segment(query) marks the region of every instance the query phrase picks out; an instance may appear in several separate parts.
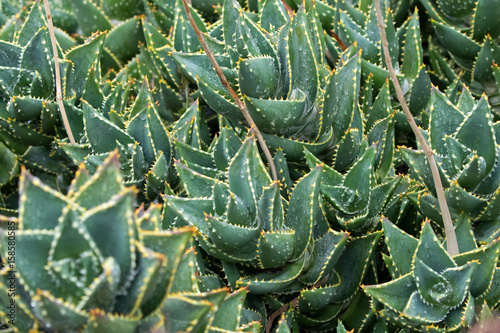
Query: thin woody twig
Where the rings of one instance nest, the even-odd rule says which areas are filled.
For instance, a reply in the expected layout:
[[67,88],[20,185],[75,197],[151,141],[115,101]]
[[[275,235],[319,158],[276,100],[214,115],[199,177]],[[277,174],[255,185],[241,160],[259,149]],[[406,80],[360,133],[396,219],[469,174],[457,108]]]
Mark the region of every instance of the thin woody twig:
[[231,96],[241,111],[244,117],[250,126],[253,129],[258,141],[269,164],[273,180],[278,181],[277,171],[271,154],[260,131],[249,113],[246,107],[228,82],[216,60],[214,55],[210,49],[203,36],[196,24],[192,16],[187,0],[182,0],[188,19],[196,34],[206,54],[220,79],[221,83],[227,88]]
[[49,32],[52,46],[55,66],[56,93],[56,100],[58,104],[61,114],[64,126],[68,136],[69,140],[72,145],[76,144],[74,137],[71,130],[63,102],[62,93],[61,82],[61,78],[59,64],[59,60],[57,46],[51,14],[49,5],[48,0],[44,0],[44,6],[46,13]]
[[291,8],[285,0],[281,0],[282,3],[285,8],[290,16],[293,16],[293,10]]
[[286,304],[272,314],[267,320],[265,331],[266,333],[270,333],[275,320],[279,317],[286,311],[287,311],[289,307],[293,309],[297,306],[299,298],[297,297],[291,301],[292,302]]
[[[290,302],[284,305],[269,316],[269,317],[266,324],[265,331],[266,333],[270,333],[271,332],[274,321],[290,308],[293,309],[298,306],[299,298],[301,296],[297,296]],[[327,280],[327,278],[324,278],[312,285],[312,289],[318,288],[322,286]]]
[[344,51],[348,48],[347,47],[343,42],[335,31],[331,30],[327,30],[327,32],[331,37],[335,38],[337,42],[341,48],[342,51]]
[[453,224],[446,200],[438,168],[432,151],[419,129],[406,103],[405,98],[393,67],[391,58],[388,47],[388,43],[385,31],[385,25],[383,22],[382,15],[379,3],[379,0],[375,0],[374,3],[376,9],[377,19],[381,37],[381,40],[385,57],[385,61],[392,81],[396,90],[397,96],[409,123],[428,160],[431,170],[435,186],[444,226],[447,244],[447,251],[452,256],[459,254],[458,242],[456,236]]

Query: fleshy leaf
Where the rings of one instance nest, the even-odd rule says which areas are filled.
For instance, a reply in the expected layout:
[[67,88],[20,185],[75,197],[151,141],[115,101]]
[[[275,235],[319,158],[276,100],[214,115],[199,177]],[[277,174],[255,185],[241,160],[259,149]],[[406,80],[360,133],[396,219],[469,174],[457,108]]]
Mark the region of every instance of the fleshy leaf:
[[319,194],[322,171],[321,164],[313,169],[310,173],[302,178],[295,186],[290,199],[289,207],[285,223],[286,228],[295,230],[296,234],[296,251],[293,258],[300,258],[312,240],[312,234],[315,221],[315,212],[319,203]]
[[431,227],[430,222],[424,222],[421,232],[419,243],[415,252],[414,258],[422,261],[433,270],[440,274],[447,269],[457,267],[453,259],[452,259],[439,241]]

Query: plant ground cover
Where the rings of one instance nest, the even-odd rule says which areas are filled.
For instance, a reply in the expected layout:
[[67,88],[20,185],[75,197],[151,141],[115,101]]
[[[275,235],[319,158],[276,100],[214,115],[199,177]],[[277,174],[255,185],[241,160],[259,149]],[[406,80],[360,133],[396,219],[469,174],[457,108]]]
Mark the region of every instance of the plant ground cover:
[[[381,0],[381,21],[377,19],[377,1],[367,0],[240,0],[86,0],[49,0],[50,20],[43,1],[0,1],[0,323],[4,332],[464,332],[494,316],[500,303],[500,166],[500,29],[498,0],[465,0],[458,3],[442,0]],[[398,85],[423,138],[419,140],[408,124],[397,89]],[[441,198],[446,201],[457,242],[450,238]],[[430,146],[443,189],[433,174],[424,141]],[[397,86],[389,79],[393,67]]]

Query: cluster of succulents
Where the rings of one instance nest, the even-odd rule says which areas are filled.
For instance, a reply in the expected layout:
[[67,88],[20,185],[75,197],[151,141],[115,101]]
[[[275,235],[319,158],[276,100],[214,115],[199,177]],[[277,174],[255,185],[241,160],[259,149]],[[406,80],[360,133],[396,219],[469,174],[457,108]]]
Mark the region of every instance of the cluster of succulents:
[[[314,0],[192,0],[185,9],[183,0],[50,0],[62,85],[62,100],[76,144],[70,142],[58,102],[52,37],[42,1],[0,1],[0,321],[9,332],[320,332],[461,332],[500,306],[500,167],[500,101],[499,7],[491,0],[464,0],[457,6],[443,0],[381,1],[384,24],[378,24],[374,1]],[[409,128],[385,62],[380,27],[386,32],[391,60],[409,108],[434,153],[457,236],[459,254],[449,254],[435,185],[425,154]],[[249,125],[203,48],[196,30],[200,31],[222,71],[260,131]],[[260,132],[273,157],[269,159],[256,142]],[[272,178],[271,162],[276,166],[277,177]]]

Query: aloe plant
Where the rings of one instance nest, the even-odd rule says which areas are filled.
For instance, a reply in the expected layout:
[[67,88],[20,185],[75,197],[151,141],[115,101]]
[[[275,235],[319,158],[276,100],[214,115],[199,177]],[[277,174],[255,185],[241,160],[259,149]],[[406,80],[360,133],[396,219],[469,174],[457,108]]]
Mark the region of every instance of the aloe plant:
[[[245,287],[253,294],[296,294],[299,300],[295,315],[302,328],[327,327],[336,324],[335,316],[358,289],[380,234],[376,232],[350,239],[347,232],[338,232],[331,229],[326,218],[320,194],[320,189],[325,177],[322,165],[316,166],[295,184],[288,200],[281,196],[279,183],[271,180],[258,153],[254,137],[250,136],[242,143],[229,128],[223,128],[221,137],[212,145],[213,149],[205,153],[176,140],[177,149],[183,162],[176,162],[176,168],[188,198],[170,195],[164,196],[166,207],[178,217],[171,223],[175,226],[194,226],[199,232],[196,238],[201,249],[209,256],[217,259],[224,268],[223,276],[232,288]],[[358,253],[359,265],[349,266],[353,253]],[[266,301],[271,307],[282,306],[282,296],[272,302]],[[318,312],[326,308],[329,313],[328,317],[320,316]],[[198,155],[197,163],[187,157]],[[374,156],[373,148],[367,154]],[[247,267],[254,267],[253,272]]]
[[[433,42],[436,46],[430,50],[431,63],[440,81],[450,84],[455,80],[460,80],[467,84],[474,95],[479,97],[485,92],[490,98],[489,102],[497,113],[499,102],[499,70],[497,66],[500,59],[500,52],[498,43],[500,32],[496,23],[499,11],[493,2],[483,0],[479,1],[466,1],[458,6],[445,2],[436,3],[428,0],[420,0],[432,18],[432,24],[435,36]],[[443,56],[449,56],[455,66],[450,67]]]
[[[464,331],[498,308],[500,297],[498,201],[498,152],[497,93],[500,72],[495,65],[499,29],[481,16],[494,17],[497,9],[486,0],[452,6],[446,1],[413,1],[382,1],[383,17],[392,63],[405,98],[436,158],[458,240],[459,255],[447,254],[435,187],[427,162],[394,97],[372,1],[246,1],[192,0],[188,13],[180,0],[115,1],[99,0],[50,1],[63,83],[62,97],[77,144],[70,144],[62,127],[54,87],[54,64],[47,23],[40,2],[5,1],[0,4],[0,127],[0,255],[5,266],[0,272],[0,301],[5,308],[15,300],[17,321],[10,324],[10,331],[96,331],[279,332],[322,331],[354,332]],[[245,118],[214,70],[190,21],[191,18],[273,153],[277,181],[255,141],[259,131]],[[16,266],[9,267],[9,231],[16,233]],[[8,312],[1,312],[1,322],[9,325]],[[14,279],[17,298],[8,293]]]
[[384,259],[394,280],[380,284],[363,286],[365,292],[383,305],[379,315],[386,320],[402,328],[440,332],[459,331],[470,326],[474,319],[475,307],[485,302],[492,306],[498,302],[496,294],[491,295],[491,286],[498,284],[497,262],[500,242],[496,241],[477,247],[470,225],[459,239],[461,247],[461,253],[453,257],[449,256],[428,222],[423,223],[419,239],[413,238],[387,220],[382,223],[389,255],[384,255]]
[[[22,172],[19,217],[1,219],[15,231],[16,262],[2,270],[2,280],[0,284],[1,302],[6,306],[13,303],[9,289],[14,283],[17,296],[14,301],[17,310],[13,328],[25,333],[33,328],[54,330],[96,332],[119,329],[126,332],[143,331],[154,328],[175,331],[185,330],[195,322],[198,328],[235,330],[240,324],[241,309],[247,291],[239,290],[232,294],[226,289],[214,289],[201,292],[193,268],[196,253],[188,247],[195,231],[192,227],[165,231],[157,224],[161,215],[159,207],[151,206],[147,211],[134,209],[135,189],[123,186],[117,154],[113,153],[92,176],[83,166],[78,171],[67,195],[55,191],[25,170]],[[1,240],[2,257],[7,262],[12,250],[8,231],[4,230]],[[7,324],[10,319],[3,314],[3,318]]]
[[[492,226],[497,224],[497,194],[499,186],[498,175],[498,147],[495,128],[491,109],[485,97],[476,102],[471,95],[468,89],[464,89],[458,103],[454,106],[443,93],[434,88],[430,105],[430,119],[428,129],[426,133],[439,165],[446,196],[452,217],[455,220],[465,215],[473,221],[482,222],[478,226],[478,230]],[[435,189],[429,177],[430,172],[422,154],[411,149],[401,148],[401,154],[410,167],[413,176],[423,185],[420,190],[409,193],[408,197],[423,214],[435,221],[440,222],[441,218],[436,209]],[[488,232],[485,241],[492,241],[496,237]]]

